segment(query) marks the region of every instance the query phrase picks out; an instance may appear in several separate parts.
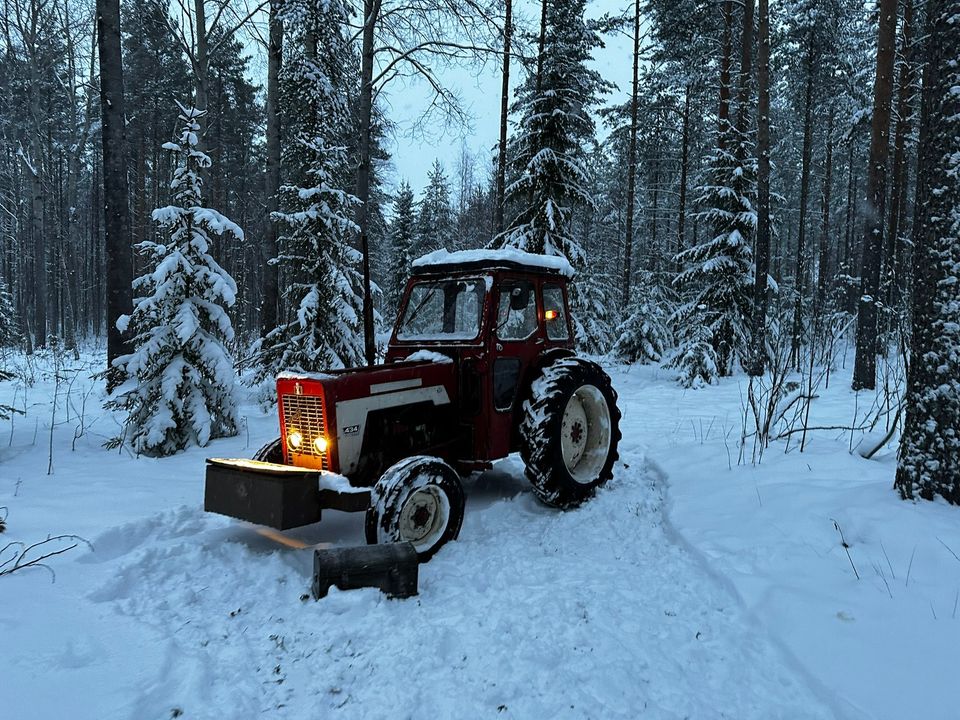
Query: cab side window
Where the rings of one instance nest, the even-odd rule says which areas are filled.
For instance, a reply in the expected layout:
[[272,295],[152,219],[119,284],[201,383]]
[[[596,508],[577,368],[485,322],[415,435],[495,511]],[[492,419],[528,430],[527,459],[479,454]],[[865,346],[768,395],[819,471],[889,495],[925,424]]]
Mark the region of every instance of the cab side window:
[[527,338],[537,330],[537,318],[536,299],[533,284],[527,281],[508,281],[501,283],[499,294],[497,322],[497,337],[502,340],[519,340]]
[[563,292],[561,287],[556,285],[545,285],[543,290],[544,312],[547,335],[550,340],[569,340],[569,331],[568,320],[566,316]]

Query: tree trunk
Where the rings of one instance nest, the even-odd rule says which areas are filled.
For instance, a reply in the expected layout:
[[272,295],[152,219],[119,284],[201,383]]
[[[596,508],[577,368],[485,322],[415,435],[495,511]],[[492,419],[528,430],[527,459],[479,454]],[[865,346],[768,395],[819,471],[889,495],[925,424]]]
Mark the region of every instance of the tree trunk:
[[878,350],[878,310],[884,227],[892,86],[894,63],[894,41],[897,13],[897,0],[880,0],[876,75],[875,79],[867,196],[868,208],[864,222],[861,280],[856,341],[856,358],[852,386],[854,390],[875,388],[876,358]]
[[261,338],[278,326],[279,312],[279,283],[277,266],[269,263],[279,255],[277,226],[271,215],[278,210],[278,196],[280,185],[281,145],[281,122],[279,110],[280,83],[279,76],[282,60],[283,28],[278,16],[281,0],[271,0],[269,12],[269,26],[266,119],[266,163],[265,180],[266,214],[263,242],[261,246],[260,260],[263,276],[262,285],[262,302],[260,310]]
[[846,200],[843,257],[840,270],[848,275],[852,267],[850,256],[852,241],[851,237],[854,225],[854,206],[856,199],[854,179],[854,162],[853,158],[854,140],[851,135],[848,139],[848,149],[847,158],[848,176]]
[[896,476],[896,485],[902,497],[933,499],[938,495],[953,504],[960,504],[960,436],[960,360],[957,353],[960,337],[957,321],[960,292],[957,275],[960,264],[960,242],[957,238],[956,218],[960,215],[960,188],[957,183],[960,158],[960,66],[957,62],[960,45],[960,0],[929,0],[926,7],[928,21],[922,98],[913,261],[913,327],[905,403],[906,413]]
[[812,119],[814,64],[813,44],[814,40],[812,29],[808,39],[806,62],[806,77],[804,103],[804,122],[802,146],[798,230],[795,264],[795,295],[791,342],[791,361],[799,371],[800,365],[800,354],[803,332],[803,303],[806,286],[807,267],[806,258],[806,233],[810,178],[810,169],[812,157]]
[[821,228],[819,240],[816,305],[814,315],[818,334],[822,323],[822,314],[826,306],[827,282],[830,272],[830,216],[832,185],[834,109],[831,105],[829,114],[826,140],[824,177],[821,202]]
[[[126,352],[126,344],[115,324],[119,317],[132,312],[132,268],[129,232],[128,193],[125,162],[126,146],[119,0],[97,0],[97,25],[99,52],[103,158],[104,215],[105,219],[107,302],[107,363],[109,369],[115,359]],[[120,378],[112,376],[108,379],[108,389],[112,389]]]
[[738,157],[742,163],[746,159],[744,154],[745,148],[743,141],[749,129],[752,65],[752,57],[754,38],[753,28],[754,20],[754,0],[744,0],[743,23],[741,37],[741,63],[738,84],[738,114],[736,124],[740,140],[738,147]]
[[[692,91],[692,86],[689,82],[685,87],[685,92],[682,127],[680,181],[679,188],[677,238],[675,259],[685,248],[685,230],[686,208],[687,182],[689,155],[689,147],[690,103]],[[681,269],[679,260],[675,260],[674,267],[675,272],[679,273]]]
[[381,5],[380,0],[364,0],[364,22],[361,55],[360,118],[360,160],[357,176],[357,196],[360,202],[357,212],[357,223],[360,229],[360,251],[362,255],[364,292],[363,303],[364,335],[366,363],[371,366],[375,361],[375,344],[370,272],[369,245],[369,216],[368,207],[370,192],[370,179],[372,168],[371,146],[372,120],[372,84],[374,57],[374,32]]
[[906,213],[908,172],[906,153],[907,142],[911,131],[911,100],[914,80],[912,55],[913,35],[913,0],[904,0],[896,119],[894,135],[894,154],[892,168],[892,184],[890,196],[890,210],[886,238],[885,267],[885,281],[887,285],[886,302],[892,308],[900,304],[905,273],[902,264],[904,245],[900,238],[902,220]]
[[718,146],[722,151],[725,147],[727,132],[729,128],[731,81],[730,77],[732,54],[732,0],[725,0],[722,12],[724,26],[723,35],[723,45],[720,69],[719,104],[718,113]]
[[[194,69],[195,77],[195,92],[194,105],[196,109],[206,111],[208,103],[208,71],[209,67],[208,44],[205,9],[205,0],[194,0],[195,14],[195,45],[194,49],[195,61]],[[202,137],[206,123],[203,115],[196,119],[200,126],[200,131],[198,135]]]
[[31,52],[30,63],[30,80],[29,97],[31,124],[28,130],[30,139],[29,148],[29,159],[22,155],[25,171],[29,178],[30,194],[30,247],[32,251],[33,267],[34,336],[36,347],[43,347],[46,342],[48,327],[47,245],[43,222],[45,213],[42,171],[42,113],[40,100],[39,59]]
[[635,0],[634,32],[632,78],[632,91],[630,105],[629,151],[628,160],[628,175],[624,253],[623,290],[622,305],[625,310],[630,300],[632,273],[632,249],[633,245],[635,192],[637,164],[638,98],[639,87],[638,72],[640,41],[640,0]]
[[747,370],[751,375],[758,376],[764,373],[766,361],[766,323],[769,267],[770,263],[770,146],[769,123],[770,103],[769,80],[770,41],[768,0],[758,0],[758,67],[757,158],[758,162],[757,183],[757,231],[755,241],[755,275],[753,299],[752,338],[751,359]]
[[494,203],[494,235],[500,235],[504,229],[504,201],[506,168],[510,70],[512,29],[512,0],[505,0],[505,18],[502,66],[501,101],[500,116],[499,139],[495,198]]
[[536,90],[538,95],[541,88],[542,76],[542,69],[544,57],[545,39],[547,20],[547,8],[549,0],[541,0],[541,7],[540,28],[538,42],[537,69],[536,72]]

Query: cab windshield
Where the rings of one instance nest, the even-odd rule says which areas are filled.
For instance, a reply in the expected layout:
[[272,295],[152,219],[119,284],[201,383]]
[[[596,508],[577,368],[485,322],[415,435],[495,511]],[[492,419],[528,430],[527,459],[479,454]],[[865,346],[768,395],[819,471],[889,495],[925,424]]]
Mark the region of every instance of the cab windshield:
[[397,331],[397,339],[404,341],[437,340],[446,341],[463,341],[476,339],[479,335],[487,283],[483,278],[430,280],[416,283],[412,288]]

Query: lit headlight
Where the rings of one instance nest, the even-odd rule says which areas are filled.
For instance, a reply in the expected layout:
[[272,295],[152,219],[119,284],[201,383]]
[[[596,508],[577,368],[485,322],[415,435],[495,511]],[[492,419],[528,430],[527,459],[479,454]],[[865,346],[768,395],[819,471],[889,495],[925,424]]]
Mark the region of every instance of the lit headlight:
[[313,443],[314,447],[318,453],[325,453],[328,448],[328,442],[326,438],[322,436],[318,436]]
[[300,448],[303,442],[303,438],[302,434],[298,431],[294,430],[289,433],[287,437],[288,444],[292,449],[296,449]]

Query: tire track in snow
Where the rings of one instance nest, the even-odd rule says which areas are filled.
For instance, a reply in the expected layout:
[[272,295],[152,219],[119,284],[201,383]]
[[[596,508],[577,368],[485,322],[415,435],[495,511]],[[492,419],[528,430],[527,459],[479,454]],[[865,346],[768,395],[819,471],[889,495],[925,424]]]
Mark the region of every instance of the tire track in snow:
[[468,485],[467,513],[461,537],[421,568],[420,596],[406,601],[389,601],[374,590],[336,592],[320,602],[300,600],[308,588],[312,557],[307,550],[273,549],[248,528],[186,507],[155,517],[148,533],[132,533],[129,547],[123,547],[124,531],[113,532],[109,564],[115,575],[91,596],[149,625],[163,645],[165,668],[129,710],[129,718],[167,718],[175,707],[187,718],[289,717],[440,718],[824,718],[833,716],[743,610],[733,595],[700,566],[700,561],[671,538],[663,522],[663,487],[645,467],[644,454],[627,418],[616,476],[596,498],[577,510],[563,513],[540,506],[526,489],[518,461],[511,459]]

